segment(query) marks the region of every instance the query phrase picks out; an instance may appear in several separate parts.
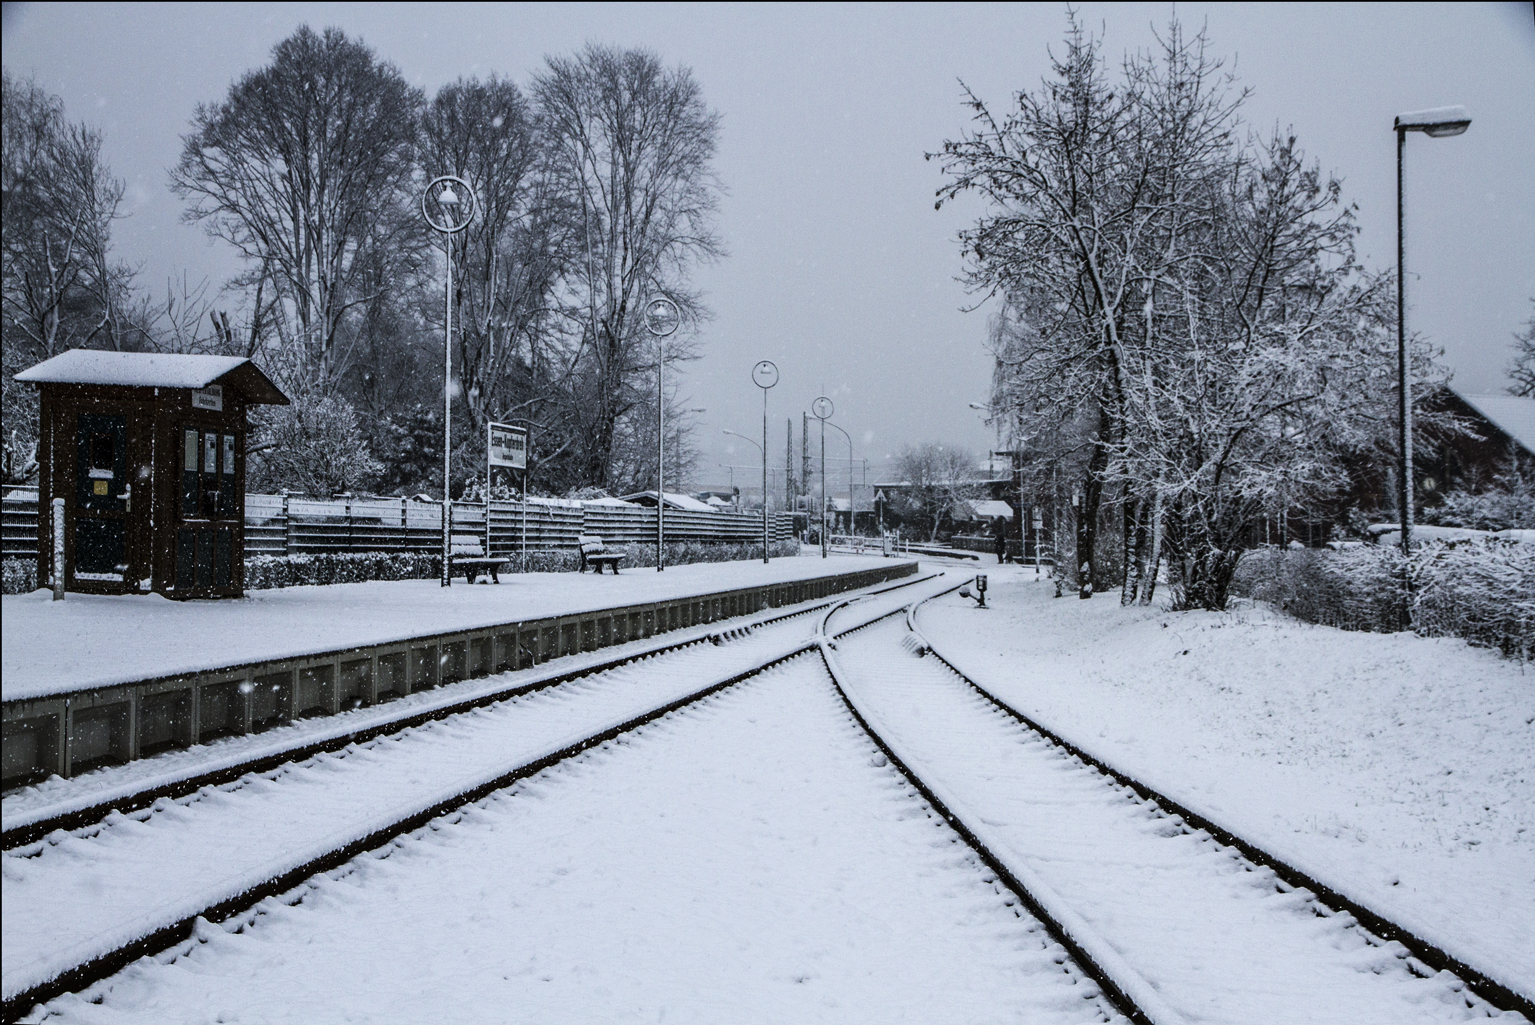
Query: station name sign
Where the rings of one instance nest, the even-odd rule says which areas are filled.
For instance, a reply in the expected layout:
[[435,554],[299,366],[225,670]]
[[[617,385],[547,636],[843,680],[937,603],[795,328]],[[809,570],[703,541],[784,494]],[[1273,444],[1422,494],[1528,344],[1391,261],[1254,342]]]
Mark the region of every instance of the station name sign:
[[222,385],[210,385],[202,389],[195,389],[191,391],[191,400],[193,408],[215,411],[223,411],[223,404]]
[[504,424],[488,423],[487,458],[489,466],[525,470],[527,466],[527,429]]

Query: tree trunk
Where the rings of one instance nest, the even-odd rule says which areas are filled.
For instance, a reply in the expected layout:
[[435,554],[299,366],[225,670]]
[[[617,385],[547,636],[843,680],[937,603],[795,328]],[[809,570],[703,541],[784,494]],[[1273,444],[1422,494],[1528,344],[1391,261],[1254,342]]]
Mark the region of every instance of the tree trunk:
[[1164,540],[1163,528],[1162,495],[1161,489],[1157,489],[1154,494],[1151,515],[1151,548],[1148,571],[1139,598],[1139,604],[1149,607],[1154,593]]
[[1124,506],[1123,530],[1126,565],[1124,582],[1122,586],[1121,606],[1132,606],[1146,590],[1147,558],[1149,544],[1148,535],[1148,509],[1145,499],[1131,500],[1127,495]]
[[1082,500],[1077,519],[1076,556],[1079,598],[1084,600],[1092,597],[1094,591],[1095,551],[1098,518],[1102,495],[1102,475],[1108,464],[1108,448],[1101,439],[1093,442],[1093,450],[1082,487]]

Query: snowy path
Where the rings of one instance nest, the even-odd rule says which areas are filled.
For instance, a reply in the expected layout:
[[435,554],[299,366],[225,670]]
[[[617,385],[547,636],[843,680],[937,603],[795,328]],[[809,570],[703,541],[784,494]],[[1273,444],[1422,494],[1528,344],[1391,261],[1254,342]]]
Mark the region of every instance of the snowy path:
[[136,965],[83,995],[60,998],[48,1007],[63,1022],[113,1023],[253,1019],[269,1022],[398,1021],[939,1022],[1083,1023],[1120,1020],[1038,924],[1017,914],[973,857],[881,757],[834,697],[818,659],[808,655],[594,750],[300,888],[300,904],[271,900],[227,929],[209,927],[175,953]]
[[1407,969],[1400,945],[1370,946],[1349,917],[1321,913],[1308,894],[1290,889],[1265,868],[1255,868],[1202,833],[1192,833],[1053,745],[1032,736],[977,695],[935,659],[919,659],[899,645],[907,633],[901,621],[887,621],[840,640],[837,658],[852,682],[852,697],[918,773],[944,786],[961,818],[978,822],[1006,848],[995,852],[1007,862],[1015,858],[1043,880],[1187,1020],[1230,1024],[1346,1022],[1386,1025],[1479,1018],[1489,1010],[1480,1000],[1467,1000],[1457,979],[1421,979]]
[[[721,646],[701,644],[409,730],[176,801],[161,801],[147,817],[112,815],[100,829],[53,835],[47,841],[5,852],[0,950],[6,999],[62,972],[249,889],[388,824],[630,718],[784,655],[807,642],[814,622],[806,617],[783,621]],[[858,622],[913,600],[911,591],[899,590],[859,602]],[[932,593],[947,584],[935,581],[918,586],[916,596]]]

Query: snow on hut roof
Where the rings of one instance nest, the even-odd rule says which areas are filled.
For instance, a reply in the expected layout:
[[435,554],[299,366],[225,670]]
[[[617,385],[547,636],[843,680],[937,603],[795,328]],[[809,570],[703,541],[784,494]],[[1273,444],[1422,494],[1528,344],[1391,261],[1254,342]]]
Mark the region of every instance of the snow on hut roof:
[[1011,519],[1014,511],[1008,503],[1000,500],[985,500],[983,501],[973,501],[969,503],[978,518],[998,518]]
[[1535,398],[1498,394],[1468,394],[1455,391],[1459,397],[1489,421],[1519,443],[1529,453],[1535,456]]
[[[706,503],[684,494],[670,493],[665,493],[665,499],[668,507],[683,510],[709,512],[718,511]],[[623,500],[653,507],[656,502],[656,492],[651,490],[622,496]]]
[[623,507],[638,508],[637,504],[613,497],[602,497],[598,498],[581,500],[580,504],[585,506]]
[[16,381],[41,384],[45,383],[198,389],[218,382],[237,388],[249,401],[272,404],[288,404],[288,398],[247,358],[230,356],[122,352],[82,349],[71,349],[15,375]]

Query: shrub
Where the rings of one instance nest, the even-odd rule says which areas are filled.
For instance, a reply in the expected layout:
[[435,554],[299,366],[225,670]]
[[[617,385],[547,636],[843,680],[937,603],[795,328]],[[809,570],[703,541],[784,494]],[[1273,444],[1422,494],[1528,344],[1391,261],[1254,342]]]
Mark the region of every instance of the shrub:
[[[326,553],[285,556],[256,556],[245,560],[246,590],[361,582],[378,580],[439,579],[442,561],[437,554]],[[761,543],[718,543],[685,541],[666,544],[667,565],[760,559]],[[580,565],[578,552],[572,549],[530,551],[525,560],[519,552],[509,554],[507,572],[574,572]],[[611,551],[624,555],[623,567],[652,567],[656,564],[654,544],[633,543],[609,547]],[[771,543],[769,552],[774,558],[799,554],[799,543],[793,539]],[[6,588],[10,588],[11,562],[6,563]],[[25,563],[29,572],[35,564]]]
[[36,559],[7,559],[0,563],[0,593],[8,595],[29,593],[36,588]]
[[[760,559],[762,554],[761,540],[752,542],[712,542],[690,541],[670,542],[665,545],[667,565],[679,565]],[[620,545],[608,546],[608,551],[624,555],[623,567],[652,567],[656,566],[656,548],[654,544],[633,542]],[[800,549],[799,541],[792,539],[769,542],[769,556],[776,558],[798,556]]]
[[1422,636],[1456,636],[1524,661],[1535,657],[1535,546],[1478,539],[1454,542],[1421,544],[1407,558],[1395,547],[1361,545],[1340,550],[1284,549],[1259,550],[1247,553],[1238,568],[1232,591],[1274,604],[1302,620],[1353,630],[1385,632],[1401,629],[1410,616],[1411,628]]
[[255,556],[245,561],[245,586],[248,591],[306,585],[321,585],[381,580],[434,579],[440,576],[441,560],[440,555],[371,553],[324,553],[286,556]]

